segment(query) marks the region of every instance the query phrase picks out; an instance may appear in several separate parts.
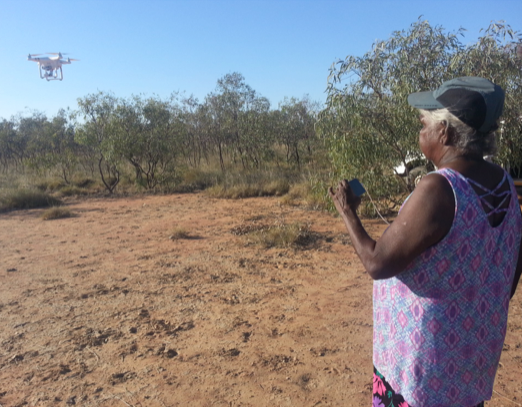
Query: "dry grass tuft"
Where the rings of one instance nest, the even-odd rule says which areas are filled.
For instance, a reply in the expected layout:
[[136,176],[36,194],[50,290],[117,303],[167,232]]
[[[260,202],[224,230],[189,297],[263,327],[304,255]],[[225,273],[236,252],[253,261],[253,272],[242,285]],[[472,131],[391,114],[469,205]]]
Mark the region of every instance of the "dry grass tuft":
[[290,189],[290,185],[288,181],[282,179],[274,180],[264,185],[262,189],[264,196],[282,196],[288,193]]
[[310,225],[298,223],[287,224],[282,221],[273,225],[253,224],[244,224],[234,228],[231,232],[236,235],[248,235],[252,242],[259,244],[266,248],[279,247],[277,248],[300,247],[305,246],[317,239],[315,235],[310,229]]
[[238,199],[258,196],[258,190],[251,186],[244,184],[228,187],[228,188],[222,185],[216,185],[211,187],[206,190],[206,193],[211,197],[217,198],[232,199]]
[[4,211],[20,209],[26,209],[39,208],[51,206],[56,206],[61,204],[61,201],[46,193],[41,191],[25,189],[20,189],[7,192],[0,198],[0,212]]
[[206,192],[209,196],[216,198],[235,199],[269,196],[282,196],[288,192],[290,188],[290,186],[288,182],[284,180],[277,180],[266,183],[252,184],[243,183],[227,187],[223,185],[215,185],[207,189]]
[[60,206],[54,206],[44,211],[41,217],[44,220],[51,220],[71,217],[72,216],[72,212],[68,209]]
[[184,229],[182,228],[178,228],[174,230],[173,230],[170,235],[169,238],[171,240],[190,239],[191,238],[190,234]]
[[309,182],[302,182],[297,184],[292,185],[287,193],[281,197],[280,202],[282,205],[293,206],[303,206],[313,210],[325,210],[326,208],[324,197],[316,193],[312,188]]
[[53,192],[58,190],[66,186],[65,182],[62,180],[51,178],[47,179],[44,179],[36,183],[36,188],[41,191],[48,192]]
[[79,187],[73,185],[69,185],[62,188],[57,192],[57,195],[61,197],[78,196],[84,196],[89,194],[89,192],[87,189]]

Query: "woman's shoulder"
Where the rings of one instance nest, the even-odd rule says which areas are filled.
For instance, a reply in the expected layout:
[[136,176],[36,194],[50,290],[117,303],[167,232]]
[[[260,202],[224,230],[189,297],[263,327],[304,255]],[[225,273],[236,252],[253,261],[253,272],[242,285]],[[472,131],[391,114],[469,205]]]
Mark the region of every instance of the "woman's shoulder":
[[434,171],[424,176],[416,188],[421,194],[429,196],[433,199],[438,199],[448,197],[453,197],[453,191],[451,179],[459,176],[457,172],[447,169]]
[[499,186],[504,180],[506,176],[506,173],[504,169],[498,165],[484,160],[485,161],[466,163],[454,169],[451,169],[463,177],[467,180],[484,187],[489,190],[493,190]]
[[428,211],[432,208],[436,215],[442,217],[447,216],[452,222],[455,208],[455,197],[452,183],[448,179],[447,174],[436,171],[437,172],[432,172],[423,177],[415,189],[415,190],[411,197]]

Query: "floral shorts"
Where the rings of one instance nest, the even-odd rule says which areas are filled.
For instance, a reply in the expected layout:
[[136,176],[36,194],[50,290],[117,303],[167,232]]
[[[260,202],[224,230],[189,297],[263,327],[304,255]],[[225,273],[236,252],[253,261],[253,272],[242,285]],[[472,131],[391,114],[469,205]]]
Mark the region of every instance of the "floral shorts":
[[[390,385],[374,366],[373,383],[373,407],[413,407],[407,403],[401,395],[396,393],[391,387]],[[476,407],[484,407],[484,402],[480,402]]]

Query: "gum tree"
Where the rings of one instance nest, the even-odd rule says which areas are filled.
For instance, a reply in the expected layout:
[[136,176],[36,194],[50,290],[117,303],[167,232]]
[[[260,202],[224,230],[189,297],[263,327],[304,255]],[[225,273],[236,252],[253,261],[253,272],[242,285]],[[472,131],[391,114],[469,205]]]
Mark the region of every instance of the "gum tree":
[[451,68],[463,76],[474,75],[484,77],[500,85],[505,90],[506,96],[503,115],[501,119],[500,129],[497,133],[498,151],[494,159],[506,168],[511,168],[517,177],[522,177],[522,35],[503,22],[497,22],[491,24],[483,33],[476,43],[465,49],[456,56]]
[[88,148],[95,154],[99,173],[102,181],[108,192],[112,194],[115,190],[120,180],[121,151],[119,150],[117,140],[115,137],[115,121],[114,113],[117,106],[117,100],[112,94],[101,92],[95,94],[90,94],[82,98],[78,99],[79,110],[78,114],[82,116],[84,122],[77,127],[75,139],[78,143]]
[[[516,121],[517,114],[510,111],[515,104],[509,98],[513,97],[519,100],[520,88],[513,53],[509,54],[511,45],[500,41],[500,37],[511,34],[516,42],[520,39],[506,26],[490,27],[474,46],[465,47],[460,40],[464,29],[449,33],[439,26],[432,26],[426,21],[417,20],[408,30],[394,32],[388,40],[375,42],[370,51],[360,57],[350,56],[333,64],[328,81],[327,107],[321,113],[317,127],[328,148],[333,166],[333,179],[356,177],[360,178],[374,198],[380,199],[381,203],[398,198],[397,202],[414,188],[414,178],[410,176],[408,162],[423,159],[418,146],[418,113],[407,104],[407,96],[413,92],[437,88],[443,81],[459,76],[472,75],[490,78],[505,87],[510,94],[506,103],[505,121]],[[406,176],[401,178],[395,169],[401,164],[406,168]]]
[[316,118],[316,113],[318,109],[315,103],[311,102],[308,97],[304,97],[300,100],[293,98],[286,98],[280,103],[279,108],[278,134],[277,141],[284,145],[287,163],[294,163],[300,168],[303,153],[307,153],[308,157],[312,158],[312,146],[315,141],[315,130],[314,126]]
[[226,152],[231,156],[234,163],[240,162],[244,169],[258,166],[263,148],[267,146],[266,139],[267,133],[260,132],[260,127],[267,117],[270,107],[268,99],[260,96],[245,82],[245,78],[239,73],[235,72],[219,79],[215,92],[208,95],[205,101],[210,120],[211,129],[210,133],[212,140],[218,151],[221,168],[225,170],[224,156]]

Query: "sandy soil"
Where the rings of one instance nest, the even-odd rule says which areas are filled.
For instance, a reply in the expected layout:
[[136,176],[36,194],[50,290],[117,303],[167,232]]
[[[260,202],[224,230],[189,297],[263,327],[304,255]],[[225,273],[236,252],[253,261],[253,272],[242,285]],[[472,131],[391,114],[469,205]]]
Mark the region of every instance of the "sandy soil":
[[[356,257],[339,219],[327,214],[281,205],[276,197],[233,201],[210,199],[201,194],[69,201],[68,205],[75,217],[43,222],[40,210],[18,211],[0,215],[0,316],[4,326],[0,333],[0,406],[367,406],[371,405],[372,353],[371,281]],[[487,406],[521,406],[522,398],[522,289],[512,302],[508,333],[492,401]],[[242,232],[256,225],[278,222],[309,224],[314,234],[306,246],[298,249],[266,249],[254,243]],[[367,221],[366,225],[371,235],[378,238],[385,226],[381,221]],[[173,240],[169,238],[180,227],[189,232],[191,238]]]

